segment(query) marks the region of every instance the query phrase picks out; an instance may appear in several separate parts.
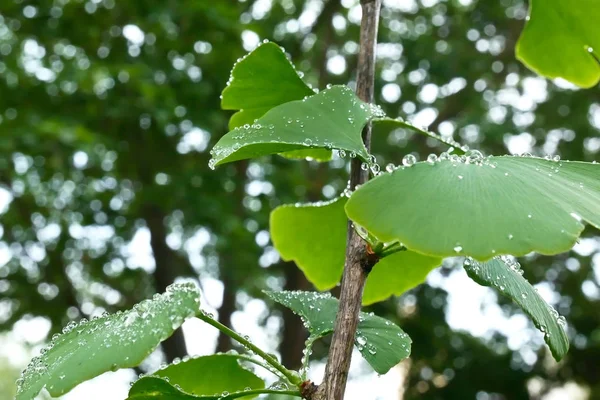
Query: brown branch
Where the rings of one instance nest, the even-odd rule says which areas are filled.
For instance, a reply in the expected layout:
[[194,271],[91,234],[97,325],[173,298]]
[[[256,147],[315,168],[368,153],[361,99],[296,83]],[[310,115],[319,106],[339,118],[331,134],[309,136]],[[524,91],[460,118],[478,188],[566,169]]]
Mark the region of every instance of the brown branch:
[[[340,306],[336,317],[333,336],[323,383],[311,398],[321,400],[339,400],[343,399],[350,365],[352,350],[357,327],[362,298],[362,294],[367,275],[376,260],[368,256],[367,245],[357,234],[349,221],[346,252],[346,259],[341,287]],[[363,14],[361,23],[360,44],[357,70],[357,94],[360,99],[371,104],[373,100],[377,33],[381,4],[381,0],[361,0]],[[353,159],[351,165],[351,188],[364,183],[368,180],[368,172],[361,169],[361,160]],[[363,140],[368,150],[370,148],[371,134],[371,125],[369,124],[363,129]]]

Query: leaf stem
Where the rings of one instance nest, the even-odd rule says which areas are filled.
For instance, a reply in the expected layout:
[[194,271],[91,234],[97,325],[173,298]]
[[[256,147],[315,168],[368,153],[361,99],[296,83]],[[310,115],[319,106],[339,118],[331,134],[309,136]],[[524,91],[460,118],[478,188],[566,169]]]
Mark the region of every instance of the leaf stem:
[[214,319],[202,310],[201,310],[195,314],[201,320],[216,328],[223,333],[232,338],[262,358],[270,365],[282,374],[289,382],[295,386],[299,386],[301,384],[301,380],[298,375],[284,367],[276,358],[262,350],[247,339],[240,335],[236,332]]
[[401,251],[405,251],[408,249],[407,248],[403,246],[398,242],[396,242],[382,248],[378,255],[381,258],[388,256]]

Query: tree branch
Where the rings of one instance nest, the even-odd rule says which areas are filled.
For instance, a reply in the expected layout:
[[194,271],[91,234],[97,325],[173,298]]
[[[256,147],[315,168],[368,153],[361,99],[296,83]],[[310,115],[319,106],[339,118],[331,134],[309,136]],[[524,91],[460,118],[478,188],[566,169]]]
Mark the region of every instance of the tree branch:
[[[341,287],[340,305],[336,318],[333,336],[323,383],[312,398],[320,400],[342,400],[345,390],[361,305],[363,288],[368,274],[376,260],[368,255],[366,243],[354,230],[349,221],[346,251],[346,259]],[[357,86],[356,93],[361,100],[369,103],[373,102],[376,49],[379,16],[381,5],[381,0],[361,0],[362,13],[360,40],[360,49],[357,70]],[[351,163],[351,174],[350,183],[352,189],[368,180],[368,172],[361,168],[361,160],[353,159]],[[371,132],[371,123],[364,128],[362,136],[366,147],[370,150]]]

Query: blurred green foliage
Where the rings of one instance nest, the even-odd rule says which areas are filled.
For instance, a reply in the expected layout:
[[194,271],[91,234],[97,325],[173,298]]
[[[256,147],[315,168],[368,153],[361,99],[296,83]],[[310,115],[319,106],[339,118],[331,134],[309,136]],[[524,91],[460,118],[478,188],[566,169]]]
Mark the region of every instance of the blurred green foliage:
[[[51,335],[72,320],[127,307],[162,290],[177,277],[220,279],[225,287],[219,318],[225,325],[247,297],[260,297],[260,289],[305,289],[310,287],[293,264],[280,262],[268,239],[268,215],[279,204],[330,199],[346,188],[345,159],[336,158],[327,165],[272,156],[209,170],[207,150],[226,132],[230,113],[220,110],[220,96],[234,62],[264,38],[282,44],[308,83],[323,88],[327,84],[354,84],[358,34],[357,0],[144,1],[10,0],[0,6],[0,193],[12,200],[0,217],[2,254],[11,254],[0,266],[0,328],[7,331],[25,315],[46,316],[52,323]],[[516,60],[514,51],[528,8],[522,0],[480,1],[386,1],[383,6],[375,97],[389,116],[400,115],[494,155],[508,151],[560,154],[563,159],[599,160],[600,98],[596,89],[581,91],[561,81],[553,82],[536,76]],[[558,257],[529,256],[521,260],[526,278],[560,292],[554,305],[567,318],[572,347],[561,364],[554,364],[540,338],[527,331],[526,350],[512,350],[499,332],[482,339],[452,330],[444,318],[447,292],[424,284],[407,295],[371,307],[377,314],[394,319],[414,340],[405,399],[528,399],[527,381],[542,379],[542,393],[572,380],[591,389],[590,399],[600,399],[599,233],[591,229],[584,232],[583,245]],[[399,163],[406,153],[439,153],[446,147],[404,129],[374,133],[373,150],[380,164]],[[305,333],[301,324],[287,312],[274,308],[261,319],[281,318],[281,356],[290,367],[299,362]],[[186,350],[180,335],[163,346],[167,358],[179,357]],[[132,258],[129,243],[135,238],[148,246],[152,253]],[[501,304],[506,316],[521,312],[509,302]],[[219,338],[219,349],[232,347],[227,339]],[[440,273],[451,274],[455,267],[445,264]],[[316,344],[315,355],[324,355],[324,349]]]

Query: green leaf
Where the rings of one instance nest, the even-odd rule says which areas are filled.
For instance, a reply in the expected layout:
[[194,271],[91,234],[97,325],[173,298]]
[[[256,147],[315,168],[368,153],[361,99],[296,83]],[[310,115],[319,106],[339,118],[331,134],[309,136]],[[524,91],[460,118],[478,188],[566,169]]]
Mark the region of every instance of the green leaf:
[[430,271],[440,265],[442,258],[432,257],[409,251],[399,251],[383,258],[377,263],[369,274],[366,283],[363,296],[363,304],[367,305],[382,301],[393,295],[399,295],[411,289],[424,282],[426,277]]
[[361,132],[366,123],[373,118],[383,116],[381,109],[360,101],[348,86],[334,86],[306,99],[281,104],[270,110],[254,124],[236,128],[223,136],[211,151],[213,157],[210,165],[214,166],[233,161],[295,150],[313,148],[340,149],[354,154],[367,161],[369,155],[362,141]]
[[[355,345],[365,359],[377,373],[383,374],[410,355],[411,339],[396,325],[387,320],[369,313],[361,312],[355,340]],[[301,317],[310,333],[311,338],[320,338],[332,332],[337,311],[340,302],[328,293],[305,292],[299,291],[286,291],[284,292],[265,292],[271,299],[289,308],[295,313]]]
[[42,355],[33,359],[23,373],[22,379],[18,383],[17,400],[32,400],[44,386],[53,397],[63,395],[80,383],[97,376],[107,371],[136,366],[189,317],[194,316],[199,307],[199,292],[193,284],[175,284],[168,287],[165,293],[135,305],[132,310],[102,317],[86,322],[70,325],[65,328],[64,334],[53,339],[48,347],[42,351]]
[[[227,391],[215,394],[198,396],[185,393],[172,386],[166,379],[158,377],[150,376],[140,379],[135,383],[130,391],[130,394],[127,400],[222,400],[245,399],[255,398],[259,394],[283,395],[300,397],[300,393],[295,390],[265,389],[255,389],[231,392]],[[284,397],[288,399],[291,397]]]
[[[273,244],[285,261],[294,261],[308,279],[318,290],[322,291],[330,289],[340,282],[344,266],[347,228],[347,219],[344,209],[347,200],[344,196],[331,201],[280,206],[273,210],[270,217],[270,231]],[[421,283],[432,268],[440,265],[441,259],[418,254],[410,251],[401,251],[381,259],[368,276],[362,304],[371,304],[385,299],[394,294],[399,295]]]
[[[219,354],[200,357],[167,366],[151,375],[140,379],[130,388],[129,399],[147,399],[156,398],[152,394],[157,387],[162,387],[161,393],[168,394],[174,398],[208,398],[214,398],[216,393],[219,399],[224,392],[233,393],[247,390],[264,388],[264,381],[251,372],[240,365],[240,356],[232,354]],[[157,381],[156,377],[166,379],[168,388],[164,384],[162,379]]]
[[549,255],[567,251],[573,246],[584,227],[583,220],[600,228],[600,164],[567,161],[559,162],[530,157],[494,157],[484,158],[472,156],[465,160],[453,155],[450,160],[417,163],[411,167],[403,167],[375,178],[354,192],[344,208],[350,218],[385,242],[399,241],[408,248],[423,254],[441,257],[460,255],[468,255],[483,261],[500,254],[524,255],[533,251]]
[[341,197],[329,202],[312,203],[297,205],[286,205],[280,206],[273,210],[270,216],[270,232],[273,243],[283,260],[294,261],[303,272],[309,281],[314,284],[316,288],[322,291],[332,288],[340,281],[343,270],[347,229],[347,219],[344,208],[347,198]]
[[535,72],[550,78],[560,77],[582,87],[588,88],[597,84],[600,79],[600,66],[597,59],[600,55],[600,5],[597,0],[580,0],[575,4],[562,0],[530,0],[529,19],[516,45],[516,57]]
[[567,353],[569,346],[568,338],[563,327],[566,323],[564,317],[560,317],[557,311],[544,301],[538,293],[523,276],[519,263],[503,256],[494,258],[487,262],[481,263],[469,258],[465,262],[465,268],[469,276],[479,284],[496,288],[504,295],[512,299],[533,321],[536,327],[544,333],[544,339],[548,345],[554,357],[558,362]]
[[314,95],[314,91],[304,83],[281,47],[274,43],[270,42],[262,44],[235,64],[232,70],[230,80],[227,87],[222,91],[221,108],[228,110],[242,110],[233,116],[230,122],[230,129],[247,124],[251,124],[272,108],[285,103]]
[[[269,110],[281,104],[300,99],[316,94],[310,87],[306,85],[298,74],[293,65],[287,58],[283,49],[275,43],[270,42],[262,44],[239,61],[232,70],[231,77],[227,87],[223,91],[221,104],[223,109],[240,110],[232,116],[229,122],[229,130],[248,124],[252,124]],[[301,149],[302,154],[284,153],[280,155],[290,158],[304,158],[309,157],[318,161],[328,161],[331,157],[331,151],[324,149]]]

